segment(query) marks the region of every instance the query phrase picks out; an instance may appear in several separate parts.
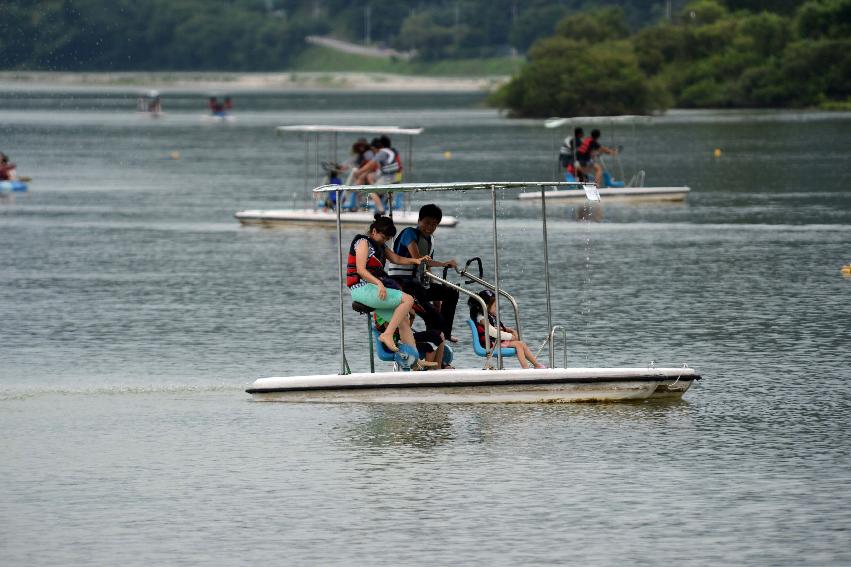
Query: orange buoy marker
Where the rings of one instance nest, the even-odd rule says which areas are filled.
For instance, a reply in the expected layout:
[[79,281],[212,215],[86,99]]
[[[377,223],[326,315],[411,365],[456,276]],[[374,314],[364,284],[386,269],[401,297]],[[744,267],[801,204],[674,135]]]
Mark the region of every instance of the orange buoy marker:
[[851,264],[846,264],[848,265],[843,266],[840,270],[840,271],[844,277],[845,276],[851,277]]
[[447,150],[443,152],[443,157],[448,160],[452,159],[452,155],[451,151]]
[[720,158],[722,154],[721,150],[720,148],[716,148],[713,153],[714,157],[716,158]]

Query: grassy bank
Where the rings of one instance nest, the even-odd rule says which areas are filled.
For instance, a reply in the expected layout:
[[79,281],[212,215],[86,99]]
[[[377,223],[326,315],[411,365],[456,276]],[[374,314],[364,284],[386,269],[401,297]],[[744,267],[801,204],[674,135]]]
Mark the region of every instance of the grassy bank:
[[513,75],[523,65],[523,59],[506,57],[502,58],[447,60],[436,62],[418,62],[376,58],[346,53],[319,46],[311,46],[295,58],[289,70],[300,72],[355,72],[454,77],[485,77]]

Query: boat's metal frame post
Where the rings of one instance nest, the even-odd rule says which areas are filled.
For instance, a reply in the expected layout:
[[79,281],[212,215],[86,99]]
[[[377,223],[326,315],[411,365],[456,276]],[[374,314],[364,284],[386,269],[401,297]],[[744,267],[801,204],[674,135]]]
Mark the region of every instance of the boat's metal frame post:
[[[545,274],[545,287],[547,320],[547,328],[552,329],[551,295],[549,270],[548,247],[547,221],[546,202],[546,187],[542,185],[540,188],[541,193],[542,215],[543,249]],[[548,347],[549,355],[549,363],[550,367],[554,367],[554,354],[553,345],[550,343]]]
[[[495,339],[496,345],[494,349],[497,353],[497,368],[500,370],[504,369],[500,336],[501,335],[500,312],[500,293],[499,270],[498,244],[497,221],[497,212],[496,185],[491,185],[492,203],[493,248],[494,258],[494,276],[496,311],[496,328],[497,338]],[[486,328],[488,316],[487,311],[484,314]],[[486,337],[489,334],[485,332]]]
[[[350,373],[347,363],[345,353],[345,336],[344,313],[344,292],[343,255],[342,242],[341,206],[336,206],[336,218],[338,242],[338,261],[339,283],[339,296],[340,300],[339,305],[340,327],[340,349],[341,363],[340,374],[345,375]],[[335,189],[337,203],[340,203],[341,195],[342,191]]]
[[[558,128],[553,128],[552,130],[553,132],[551,138],[551,156],[556,152],[556,141]],[[560,157],[557,162],[554,166],[554,171],[555,173],[553,181],[558,181],[560,172]],[[560,155],[560,151],[554,155]]]
[[[310,164],[310,134],[305,132],[304,136],[305,156],[303,168],[304,168],[304,190],[307,195],[310,202],[313,202],[313,196],[310,192],[309,174]],[[296,196],[293,193],[293,202],[295,207]]]
[[[414,135],[408,135],[407,152],[406,160],[408,171],[408,175],[409,179],[403,179],[403,182],[413,182],[413,149]],[[410,196],[406,194],[404,199],[405,205],[405,210],[410,210]]]
[[561,325],[553,325],[551,328],[548,338],[548,342],[550,349],[550,353],[551,368],[554,367],[554,341],[556,330],[561,330],[563,345],[563,356],[562,367],[567,368],[567,335],[566,328]]
[[388,191],[387,195],[388,197],[388,210],[387,208],[389,218],[393,221],[393,203],[394,195],[392,191]]
[[369,345],[370,357],[370,373],[375,373],[374,358],[374,350],[372,332],[372,324],[371,317],[367,312],[366,316],[367,328],[367,336]]
[[324,177],[321,172],[322,170],[321,166],[320,147],[320,133],[316,132],[315,136],[314,153],[313,176],[313,181],[318,182],[319,185],[323,184],[322,178]]

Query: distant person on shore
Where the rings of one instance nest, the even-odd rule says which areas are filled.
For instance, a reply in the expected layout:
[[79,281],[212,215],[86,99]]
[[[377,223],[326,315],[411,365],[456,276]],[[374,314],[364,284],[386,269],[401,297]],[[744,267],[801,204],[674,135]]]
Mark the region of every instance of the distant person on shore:
[[575,180],[580,180],[579,177],[576,164],[577,160],[577,149],[581,146],[584,134],[583,128],[579,127],[574,129],[574,136],[565,138],[559,150],[559,166],[563,174],[567,173]]
[[[370,144],[375,156],[356,171],[355,180],[355,185],[386,185],[400,182],[403,169],[399,153],[394,149],[388,136],[383,135],[379,138],[374,138]],[[370,197],[373,201],[378,212],[384,212],[383,193],[370,193]]]
[[599,129],[593,129],[591,135],[583,140],[577,151],[577,160],[579,164],[578,172],[582,174],[589,175],[593,174],[598,187],[602,186],[603,176],[603,167],[597,162],[596,157],[601,153],[612,155],[617,154],[617,149],[607,147],[600,144],[599,140],[601,133]]
[[0,181],[11,181],[17,179],[16,165],[14,163],[10,163],[8,156],[4,153],[0,152]]
[[230,96],[226,96],[223,103],[224,109],[227,112],[231,112],[233,108],[233,104]]

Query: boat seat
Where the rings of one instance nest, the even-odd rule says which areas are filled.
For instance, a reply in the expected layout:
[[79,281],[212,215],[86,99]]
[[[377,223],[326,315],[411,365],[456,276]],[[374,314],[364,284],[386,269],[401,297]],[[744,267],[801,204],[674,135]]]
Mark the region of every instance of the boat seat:
[[361,303],[353,300],[352,305],[352,309],[357,312],[366,315],[368,315],[374,311],[375,311],[375,308]]
[[[487,352],[482,344],[481,344],[475,322],[471,319],[467,319],[468,326],[470,327],[472,334],[472,343],[475,354],[481,357],[487,357]],[[516,349],[512,348],[501,348],[500,351],[502,356],[506,357],[508,356],[516,356]],[[494,355],[496,355],[496,350],[494,350]]]
[[395,354],[387,349],[383,343],[379,339],[379,333],[374,324],[374,321],[371,321],[371,329],[375,352],[379,359],[386,362],[395,362]]
[[370,314],[375,311],[375,308],[353,300],[352,305],[352,309],[357,312],[365,315],[369,318],[371,337],[374,343],[374,350],[380,360],[387,362],[395,362],[395,357],[394,353],[390,352],[378,338],[379,334],[375,326],[374,321]]

